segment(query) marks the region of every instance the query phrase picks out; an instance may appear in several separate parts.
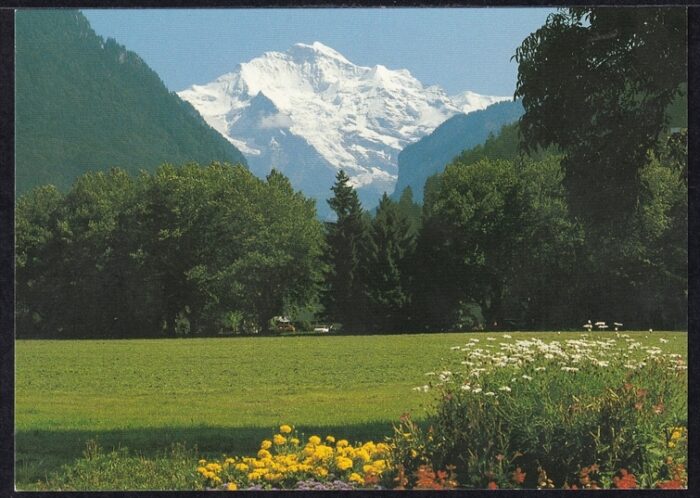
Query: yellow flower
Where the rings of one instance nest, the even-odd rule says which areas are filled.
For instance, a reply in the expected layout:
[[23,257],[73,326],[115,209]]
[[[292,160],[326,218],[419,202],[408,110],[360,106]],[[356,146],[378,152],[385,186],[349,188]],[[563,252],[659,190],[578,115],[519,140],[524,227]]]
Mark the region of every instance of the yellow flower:
[[272,442],[268,440],[263,440],[261,443],[261,449],[266,450],[270,449],[272,446]]
[[199,460],[198,464],[201,465],[205,465],[207,461],[204,459],[200,459],[202,460]]
[[290,441],[291,444],[296,446],[300,444],[300,440],[297,438],[291,438]]
[[239,463],[234,466],[235,470],[246,472],[249,470],[249,466],[247,464],[243,463]]
[[682,435],[682,431],[676,428],[672,433],[671,435],[671,439],[675,440],[680,439]]
[[320,477],[326,477],[328,474],[328,469],[327,469],[324,467],[319,467],[315,469],[315,471],[316,475]]
[[220,472],[222,469],[221,465],[217,463],[210,463],[205,466],[205,468],[208,470],[214,472]]
[[261,449],[257,454],[257,455],[259,459],[270,458],[271,456],[270,452],[265,449]]
[[364,480],[363,477],[356,473],[352,473],[349,478],[350,483],[351,482],[355,482],[359,484],[364,484]]
[[386,469],[386,461],[382,459],[383,460],[376,460],[373,464],[374,468],[379,472],[381,473],[382,471]]
[[314,457],[319,460],[324,460],[330,458],[333,454],[333,449],[330,447],[324,445],[320,445],[316,447],[316,448],[313,454]]
[[354,465],[353,464],[352,460],[346,457],[337,457],[335,460],[336,465],[339,469],[343,471],[348,469],[352,467]]
[[347,447],[349,444],[348,440],[342,439],[338,441],[337,440],[336,446],[339,448]]
[[416,458],[418,454],[418,453],[415,449],[411,449],[410,452],[411,459],[412,458]]
[[361,448],[355,451],[355,457],[359,457],[364,462],[369,462],[371,459],[369,453],[366,449],[362,448]]
[[390,446],[384,443],[379,443],[376,445],[375,452],[383,454],[387,455],[390,451]]
[[235,463],[235,459],[233,458],[226,458],[225,460],[225,464],[230,465],[234,464]]
[[198,473],[204,474],[208,473],[208,472],[204,467],[200,466],[196,469]]
[[331,444],[336,442],[334,441],[336,441],[334,437],[330,435],[329,435],[325,438],[326,442],[327,442]]
[[230,491],[234,491],[238,489],[236,483],[231,482],[227,484],[226,489]]
[[321,443],[321,440],[319,436],[314,435],[310,437],[309,436],[308,442],[314,445],[317,445]]
[[286,424],[282,424],[279,429],[281,434],[288,434],[292,432],[292,427]]
[[273,441],[275,445],[282,445],[286,443],[286,438],[280,434],[277,434],[273,436]]

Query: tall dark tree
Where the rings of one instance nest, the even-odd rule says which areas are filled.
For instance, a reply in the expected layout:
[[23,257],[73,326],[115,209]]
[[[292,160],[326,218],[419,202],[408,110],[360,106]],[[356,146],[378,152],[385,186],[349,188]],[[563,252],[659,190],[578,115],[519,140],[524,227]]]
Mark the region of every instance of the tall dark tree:
[[641,186],[640,171],[646,162],[648,150],[654,148],[667,122],[667,108],[684,89],[687,82],[687,10],[683,8],[582,8],[565,9],[549,16],[546,24],[525,39],[514,56],[519,66],[515,96],[521,98],[526,112],[519,122],[525,149],[556,144],[564,154],[565,183],[572,212],[588,225],[589,232],[618,233],[635,213]]
[[396,332],[408,327],[407,314],[410,301],[407,262],[413,253],[414,237],[410,221],[399,209],[398,204],[392,201],[385,192],[381,199],[370,228],[370,234],[365,268],[370,327],[373,331],[386,332]]
[[326,262],[328,266],[326,277],[326,288],[322,298],[325,314],[330,320],[340,322],[346,331],[359,332],[365,330],[366,324],[367,303],[362,269],[368,244],[368,223],[357,194],[349,182],[349,178],[342,169],[336,176],[336,182],[332,188],[333,197],[327,201],[337,217],[336,221],[327,223],[327,243]]
[[408,186],[402,192],[397,205],[398,210],[400,215],[405,218],[409,225],[410,234],[416,235],[420,227],[422,208],[420,204],[414,202],[412,187]]

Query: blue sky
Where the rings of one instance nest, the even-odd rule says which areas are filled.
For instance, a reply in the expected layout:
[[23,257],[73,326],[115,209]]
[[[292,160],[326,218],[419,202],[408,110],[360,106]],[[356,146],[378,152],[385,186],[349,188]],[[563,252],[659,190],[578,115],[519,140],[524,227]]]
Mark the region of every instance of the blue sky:
[[406,68],[426,85],[439,84],[450,94],[468,90],[483,94],[512,96],[517,76],[517,65],[510,59],[516,48],[527,35],[542,25],[552,9],[528,8],[385,9],[204,9],[188,10],[166,9],[118,9],[82,10],[95,30],[102,37],[111,37],[140,55],[160,76],[169,89],[179,91],[193,84],[202,84],[234,69],[237,63],[248,61],[266,51],[284,51],[297,42],[309,43],[319,41],[337,50],[354,63],[365,66],[382,64],[392,69]]

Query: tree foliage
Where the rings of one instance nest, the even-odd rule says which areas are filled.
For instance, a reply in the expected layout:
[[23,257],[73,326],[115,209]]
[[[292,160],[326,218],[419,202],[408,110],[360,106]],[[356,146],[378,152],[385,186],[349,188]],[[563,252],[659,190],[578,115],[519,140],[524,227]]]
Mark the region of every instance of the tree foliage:
[[182,167],[163,165],[152,175],[145,173],[134,179],[121,170],[85,174],[65,196],[50,187],[38,188],[19,199],[17,209],[17,327],[19,336],[82,337],[115,337],[213,333],[233,329],[264,330],[270,318],[297,304],[304,304],[315,295],[320,278],[323,231],[316,217],[314,202],[293,191],[285,177],[273,171],[265,182],[256,178],[244,167],[216,163],[204,168],[192,163]]
[[614,230],[623,227],[636,208],[641,188],[640,171],[646,162],[648,151],[654,148],[667,123],[667,108],[684,89],[687,78],[687,11],[683,8],[596,8],[582,7],[562,10],[548,17],[546,24],[525,39],[514,56],[518,64],[518,80],[515,96],[521,98],[525,112],[519,123],[525,149],[556,144],[564,154],[565,183],[573,213],[592,227],[601,226]]
[[[473,164],[453,163],[434,180],[426,194],[423,229],[419,238],[416,268],[420,270],[417,303],[422,315],[420,321],[429,324],[440,323],[441,328],[477,326],[485,321],[487,325],[502,324],[504,319],[516,319],[522,325],[546,324],[556,321],[554,309],[564,296],[565,283],[572,270],[574,250],[581,237],[570,220],[561,184],[561,174],[558,158],[551,157],[544,161],[526,161],[520,164],[499,160],[482,160]],[[475,304],[483,315],[482,319],[474,312]]]

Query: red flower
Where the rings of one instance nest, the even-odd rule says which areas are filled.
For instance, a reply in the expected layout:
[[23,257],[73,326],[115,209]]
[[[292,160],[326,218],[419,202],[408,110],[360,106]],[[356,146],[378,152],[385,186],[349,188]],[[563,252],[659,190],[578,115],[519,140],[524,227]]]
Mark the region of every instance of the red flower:
[[496,482],[492,481],[490,481],[487,486],[487,489],[493,490],[495,489],[499,489],[499,487]]
[[620,489],[637,489],[637,484],[636,477],[625,469],[620,469],[619,473],[613,479],[613,487]]

